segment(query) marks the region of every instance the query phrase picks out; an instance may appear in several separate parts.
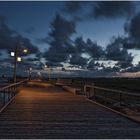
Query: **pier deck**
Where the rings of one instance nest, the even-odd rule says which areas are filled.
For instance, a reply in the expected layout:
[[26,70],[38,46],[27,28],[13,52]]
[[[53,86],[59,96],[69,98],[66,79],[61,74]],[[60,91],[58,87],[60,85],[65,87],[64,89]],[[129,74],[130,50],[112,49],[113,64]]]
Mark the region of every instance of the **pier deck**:
[[11,103],[7,107],[0,115],[0,138],[43,138],[69,138],[73,139],[77,138],[82,139],[93,138],[91,139],[102,138],[140,138],[140,124],[134,122],[128,119],[106,109],[88,101],[84,96],[78,96],[63,90],[59,87],[54,86],[50,84],[43,84],[44,87],[39,87],[35,86],[29,87],[24,87]]

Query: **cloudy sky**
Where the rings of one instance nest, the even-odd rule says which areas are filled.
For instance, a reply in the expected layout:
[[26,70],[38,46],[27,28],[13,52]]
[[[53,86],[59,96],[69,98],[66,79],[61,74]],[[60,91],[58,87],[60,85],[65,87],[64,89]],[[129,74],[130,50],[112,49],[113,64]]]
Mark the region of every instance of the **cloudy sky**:
[[[22,56],[23,61],[18,64],[22,70],[31,67],[35,69],[42,69],[45,64],[50,66],[53,70],[59,68],[63,71],[76,70],[89,71],[89,76],[93,72],[101,73],[102,76],[107,74],[126,72],[138,72],[140,68],[140,2],[128,1],[53,1],[15,1],[7,2],[9,1],[0,2],[0,62],[1,60],[0,68],[2,71],[6,71],[3,69],[13,69],[13,58],[9,55],[11,51],[14,51],[16,45],[19,49],[19,55]],[[21,50],[24,48],[28,48],[28,54],[22,54]]]

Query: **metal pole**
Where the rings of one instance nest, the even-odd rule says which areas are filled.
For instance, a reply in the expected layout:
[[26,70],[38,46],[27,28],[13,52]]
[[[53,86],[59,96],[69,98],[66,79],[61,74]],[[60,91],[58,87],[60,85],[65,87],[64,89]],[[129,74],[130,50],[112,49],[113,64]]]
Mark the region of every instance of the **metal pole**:
[[31,71],[29,69],[28,74],[28,79],[30,82],[31,78]]
[[16,77],[17,65],[17,49],[18,49],[16,45],[15,50],[14,54],[15,52],[14,59],[14,75],[13,76],[14,82],[15,84],[17,80]]
[[122,94],[120,92],[120,113],[122,110]]
[[51,76],[50,72],[51,72],[50,68],[48,68],[48,69],[49,81],[51,80]]

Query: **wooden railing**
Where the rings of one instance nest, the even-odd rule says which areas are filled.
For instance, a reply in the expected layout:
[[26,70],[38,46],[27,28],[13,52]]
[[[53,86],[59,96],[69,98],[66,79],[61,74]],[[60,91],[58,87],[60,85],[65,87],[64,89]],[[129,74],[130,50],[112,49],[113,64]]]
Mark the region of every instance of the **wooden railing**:
[[19,88],[25,84],[28,80],[27,79],[13,84],[8,85],[4,87],[0,88],[0,112],[4,106],[9,102],[10,102],[10,101],[18,92]]
[[94,85],[94,83],[90,83],[92,84],[85,84],[84,89],[85,95],[86,93],[87,98],[94,100],[101,103],[114,109],[118,110],[122,112],[125,112],[129,110],[129,112],[133,111],[138,112],[140,112],[140,94],[117,90],[106,88],[99,87]]

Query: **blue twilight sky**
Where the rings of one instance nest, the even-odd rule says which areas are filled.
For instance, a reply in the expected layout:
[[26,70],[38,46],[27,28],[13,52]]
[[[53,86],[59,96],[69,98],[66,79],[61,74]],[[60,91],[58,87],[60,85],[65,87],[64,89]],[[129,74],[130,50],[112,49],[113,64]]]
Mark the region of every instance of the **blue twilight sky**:
[[[2,15],[6,17],[6,21],[7,23],[10,27],[18,32],[23,35],[30,38],[35,44],[37,38],[46,37],[48,32],[50,29],[50,24],[52,21],[56,13],[59,13],[67,18],[71,17],[63,11],[65,10],[62,10],[64,6],[65,1],[41,1],[43,2],[35,1],[24,1],[22,2],[16,1],[12,2],[0,2],[0,15]],[[93,19],[81,22],[78,22],[77,25],[76,31],[77,31],[76,35],[82,35],[85,39],[89,37],[92,39],[97,41],[99,45],[105,46],[113,35],[122,35],[124,34],[123,27],[124,23],[126,20],[126,18],[118,18],[114,19],[110,19],[94,20]],[[30,34],[25,32],[27,30],[31,28],[33,28],[34,32]],[[44,47],[48,46],[46,45],[42,45],[42,44],[38,46],[41,48]]]
[[[73,3],[70,10],[66,12],[66,1],[4,1],[0,1],[0,16],[4,16],[6,19],[6,23],[10,29],[12,29],[26,38],[29,38],[33,44],[37,46],[39,50],[43,52],[49,48],[49,44],[41,43],[37,40],[47,37],[49,32],[51,31],[51,24],[57,14],[59,14],[63,17],[68,20],[75,20],[76,24],[76,33],[72,35],[72,39],[73,39],[81,35],[85,41],[89,38],[93,41],[96,41],[98,45],[101,45],[104,49],[110,42],[113,36],[128,36],[124,30],[124,26],[127,21],[133,26],[133,20],[131,21],[130,19],[140,12],[140,2],[134,2],[136,5],[131,7],[131,3],[124,5],[119,3],[117,6],[111,3],[109,8],[105,1],[98,5],[100,9],[96,9],[94,15],[90,15],[94,4],[94,0],[88,3]],[[133,63],[137,64],[140,60],[140,53],[139,48],[137,49],[128,50],[134,55]],[[130,30],[129,33],[133,35],[134,38],[139,39],[137,35]],[[135,18],[136,22],[140,23],[139,13]],[[135,13],[132,13],[133,9],[135,9]],[[118,61],[122,61],[118,57]],[[125,57],[128,55],[124,53]],[[90,14],[87,14],[90,10]],[[80,18],[82,19],[76,20],[76,19]],[[133,31],[136,32],[138,30]],[[137,34],[140,35],[140,33]],[[72,10],[73,7],[73,12]],[[140,24],[135,24],[138,25]]]
[[[7,24],[13,29],[23,35],[30,38],[34,43],[37,38],[46,37],[50,27],[50,22],[52,21],[54,16],[59,10],[63,6],[63,2],[49,2],[45,1],[41,2],[34,1],[25,1],[21,2],[19,1],[15,1],[13,2],[0,2],[0,15],[5,16],[6,18]],[[26,30],[31,29],[29,28],[33,28],[33,33],[29,34],[30,33],[26,33]],[[40,48],[43,46],[39,46]]]

